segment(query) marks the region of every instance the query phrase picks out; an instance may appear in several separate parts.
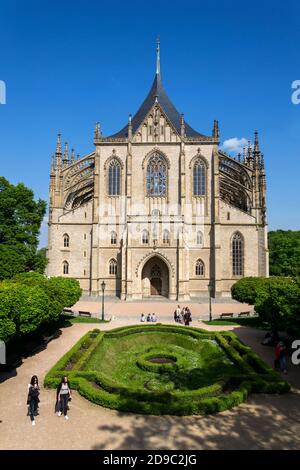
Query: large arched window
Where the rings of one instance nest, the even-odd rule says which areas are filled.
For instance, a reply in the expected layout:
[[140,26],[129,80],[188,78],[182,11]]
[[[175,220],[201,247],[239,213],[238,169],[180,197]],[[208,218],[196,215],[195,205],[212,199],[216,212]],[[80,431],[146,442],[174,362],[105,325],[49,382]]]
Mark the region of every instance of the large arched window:
[[117,261],[115,259],[111,259],[109,263],[109,274],[112,275],[117,275]]
[[65,275],[69,274],[69,263],[66,261],[64,261],[63,264],[63,274]]
[[163,244],[169,244],[170,242],[170,234],[168,230],[166,228],[163,232]]
[[114,231],[112,231],[111,234],[111,243],[112,245],[116,245],[117,243],[117,233]]
[[197,234],[197,245],[201,245],[202,247],[203,243],[203,235],[201,231],[198,231]]
[[146,184],[147,192],[147,196],[151,196],[162,197],[166,196],[167,192],[167,169],[166,164],[163,158],[158,154],[154,154],[151,158],[148,164],[147,169]]
[[142,235],[142,244],[149,244],[149,234],[148,230],[144,229],[146,230],[143,230]]
[[196,196],[205,196],[206,192],[206,168],[205,163],[201,160],[200,159],[195,162],[193,169],[193,195]]
[[68,234],[64,234],[63,237],[63,242],[64,248],[68,248],[69,246],[70,238]]
[[198,259],[195,266],[195,272],[196,276],[204,276],[204,264],[202,260]]
[[115,159],[113,160],[112,160],[109,166],[109,175],[108,194],[111,196],[116,196],[120,195],[120,179],[121,171],[119,162]]
[[242,276],[243,274],[243,254],[244,246],[243,239],[240,233],[239,234],[238,232],[233,235],[232,240],[232,270],[233,276]]

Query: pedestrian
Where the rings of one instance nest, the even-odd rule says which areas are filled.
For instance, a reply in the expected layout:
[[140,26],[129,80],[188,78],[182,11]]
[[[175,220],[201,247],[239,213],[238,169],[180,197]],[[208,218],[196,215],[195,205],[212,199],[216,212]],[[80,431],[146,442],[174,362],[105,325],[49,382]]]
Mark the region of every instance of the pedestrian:
[[151,319],[152,322],[156,322],[157,320],[156,314],[154,313],[153,312]]
[[185,308],[184,318],[184,322],[185,326],[189,326],[190,322],[192,321],[191,317],[191,313],[188,307]]
[[180,315],[180,323],[183,324],[184,324],[185,320],[184,321],[186,309],[187,308],[183,307],[181,312]]
[[279,365],[280,371],[286,374],[287,372],[287,366],[286,357],[287,353],[286,348],[283,342],[280,342],[279,355]]
[[146,320],[144,313],[141,314],[140,322],[145,322]]
[[31,379],[29,384],[28,385],[28,391],[27,404],[29,407],[29,413],[31,420],[32,425],[34,426],[35,424],[35,418],[38,414],[38,405],[40,400],[39,398],[40,390],[38,382],[38,378],[35,374]]
[[59,408],[58,415],[59,417],[63,413],[66,420],[68,419],[67,410],[68,412],[68,402],[71,401],[72,395],[70,385],[67,376],[64,376],[59,384],[57,388],[57,398],[56,402]]
[[151,315],[152,314],[148,313],[147,318],[147,322],[151,322]]
[[176,313],[176,320],[174,321],[179,322],[180,322],[180,320],[181,310],[180,305],[178,305],[175,311]]

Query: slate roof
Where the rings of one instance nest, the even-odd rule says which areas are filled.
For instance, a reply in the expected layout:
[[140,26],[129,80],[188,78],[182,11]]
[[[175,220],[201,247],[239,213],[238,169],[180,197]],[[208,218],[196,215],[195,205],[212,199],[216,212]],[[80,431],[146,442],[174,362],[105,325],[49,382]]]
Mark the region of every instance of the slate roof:
[[[171,123],[180,135],[181,129],[181,116],[172,103],[166,93],[163,86],[160,73],[156,73],[152,86],[146,98],[137,112],[132,119],[132,132],[134,134],[143,122],[146,116],[151,109],[155,102],[156,98],[161,107]],[[186,137],[207,138],[207,137],[199,133],[193,129],[185,122],[185,129]],[[124,138],[128,137],[128,124],[118,132],[108,138]]]

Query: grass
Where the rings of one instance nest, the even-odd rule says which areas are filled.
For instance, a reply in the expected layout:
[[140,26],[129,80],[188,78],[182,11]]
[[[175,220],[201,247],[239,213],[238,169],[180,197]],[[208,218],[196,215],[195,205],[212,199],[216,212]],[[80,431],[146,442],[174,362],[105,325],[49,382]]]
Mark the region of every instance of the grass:
[[[72,387],[78,390],[80,394],[96,404],[115,409],[147,414],[170,414],[181,415],[213,413],[231,408],[245,401],[251,392],[282,393],[289,390],[289,384],[259,358],[249,347],[244,345],[233,332],[209,332],[197,328],[156,324],[157,325],[129,326],[102,332],[96,328],[83,336],[58,362],[47,374],[44,383],[47,387],[56,387],[62,375],[68,375]],[[149,359],[155,357],[173,358],[172,363],[153,363]]]
[[256,316],[252,317],[244,317],[246,318],[235,317],[227,319],[215,319],[211,321],[203,321],[204,324],[211,325],[222,326],[226,325],[245,326],[266,330],[270,329],[270,325],[266,322],[262,321],[260,317],[259,316]]
[[90,317],[76,316],[76,317],[69,315],[62,315],[62,320],[64,320],[68,321],[73,324],[74,323],[109,323],[110,320],[102,320],[98,318],[94,317]]

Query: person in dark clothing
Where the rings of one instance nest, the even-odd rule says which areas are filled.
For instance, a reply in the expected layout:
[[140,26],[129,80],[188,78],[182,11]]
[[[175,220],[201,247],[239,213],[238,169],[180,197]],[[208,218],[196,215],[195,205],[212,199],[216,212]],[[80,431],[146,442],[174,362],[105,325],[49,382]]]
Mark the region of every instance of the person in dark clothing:
[[191,314],[189,307],[186,307],[185,309],[184,318],[184,322],[185,326],[189,326],[190,322],[192,321]]
[[38,382],[38,378],[35,374],[31,379],[30,383],[28,385],[28,389],[27,404],[29,407],[29,413],[31,420],[32,425],[34,426],[35,424],[35,417],[38,413],[38,405],[40,400],[39,398],[40,390]]
[[57,388],[56,404],[56,408],[58,408],[58,416],[61,416],[63,412],[66,421],[68,418],[67,412],[68,410],[68,403],[71,399],[72,395],[70,385],[67,377],[65,376],[64,376],[61,381]]

